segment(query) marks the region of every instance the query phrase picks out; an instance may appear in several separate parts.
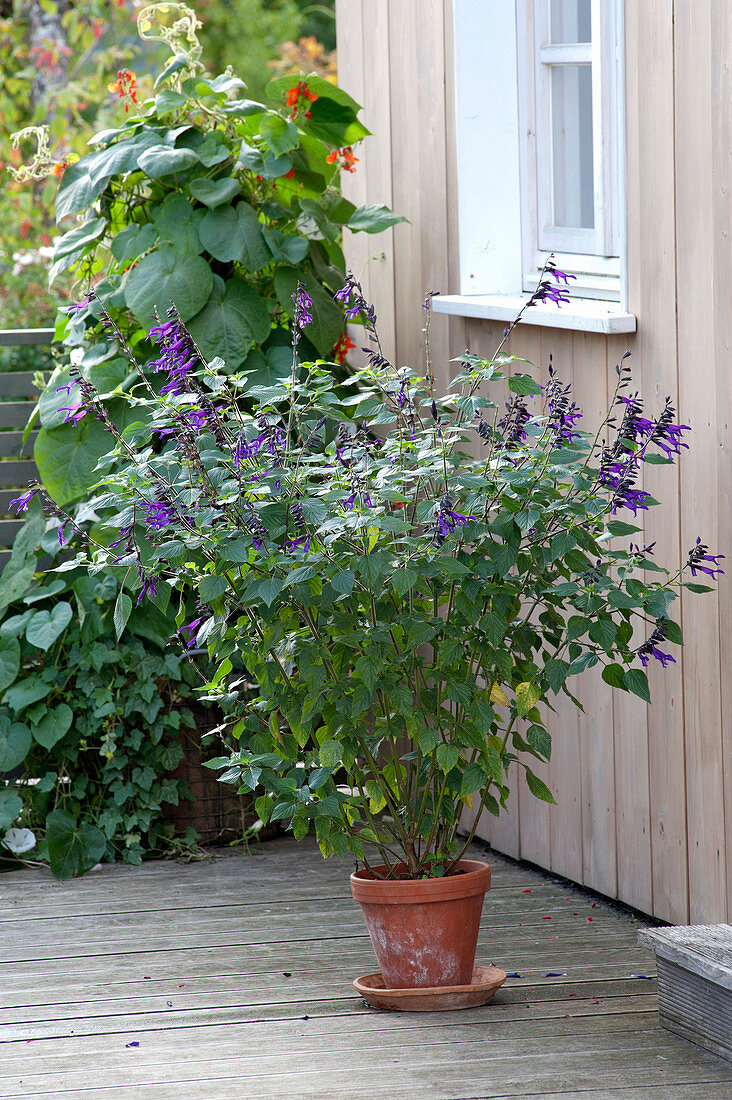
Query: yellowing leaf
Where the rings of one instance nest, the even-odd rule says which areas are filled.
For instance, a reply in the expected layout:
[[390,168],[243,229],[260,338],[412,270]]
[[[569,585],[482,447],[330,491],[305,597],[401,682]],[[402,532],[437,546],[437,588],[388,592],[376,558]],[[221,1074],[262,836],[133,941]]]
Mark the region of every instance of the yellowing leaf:
[[474,794],[469,794],[471,795],[466,795],[461,798],[461,800],[465,805],[468,809],[472,810],[473,808]]
[[533,682],[525,682],[520,684],[516,688],[516,693],[517,709],[519,716],[525,716],[533,707],[540,697],[541,691],[539,687]]
[[494,684],[491,689],[490,698],[491,703],[507,706],[510,706],[510,701],[499,684]]
[[379,533],[379,529],[373,526],[369,526],[367,530],[369,537],[369,553],[372,552],[378,541]]

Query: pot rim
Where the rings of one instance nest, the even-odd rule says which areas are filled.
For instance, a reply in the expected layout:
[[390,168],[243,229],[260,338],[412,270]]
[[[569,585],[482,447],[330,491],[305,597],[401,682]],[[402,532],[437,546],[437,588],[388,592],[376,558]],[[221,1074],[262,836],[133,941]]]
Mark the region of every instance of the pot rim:
[[[490,865],[486,862],[477,860],[461,860],[457,866],[466,873],[443,878],[394,880],[383,880],[364,877],[367,873],[365,868],[352,873],[350,877],[351,890],[354,898],[361,903],[385,905],[398,904],[419,904],[465,898],[486,893],[490,887],[491,877]],[[383,865],[377,865],[376,870],[385,869]]]

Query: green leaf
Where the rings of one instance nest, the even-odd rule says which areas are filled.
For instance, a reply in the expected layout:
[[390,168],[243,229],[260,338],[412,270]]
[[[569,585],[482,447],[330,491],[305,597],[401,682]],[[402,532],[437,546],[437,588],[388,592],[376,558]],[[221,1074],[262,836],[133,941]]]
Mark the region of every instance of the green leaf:
[[417,572],[408,567],[399,567],[393,574],[391,580],[393,587],[399,596],[404,596],[414,585],[417,581],[418,577]]
[[199,255],[203,250],[198,231],[199,226],[205,212],[200,208],[196,210],[193,206],[179,191],[168,193],[163,202],[153,206],[152,219],[160,238],[159,249],[179,255]]
[[129,619],[132,609],[132,600],[127,594],[120,590],[115,604],[113,617],[117,641],[119,640]]
[[224,263],[233,261],[240,262],[249,272],[256,272],[269,263],[271,258],[270,251],[262,236],[262,228],[255,210],[247,202],[241,201],[235,207],[225,206],[209,210],[203,218],[199,227],[199,237],[204,248],[216,259]]
[[303,260],[309,251],[310,245],[308,239],[297,234],[284,235],[278,230],[267,228],[262,228],[262,235],[276,261],[280,263],[291,264],[298,264]]
[[[339,148],[355,144],[370,133],[358,119],[356,113],[353,109],[330,98],[319,96],[317,100],[309,104],[309,113],[311,117],[306,121],[308,131],[325,142]],[[312,83],[308,79],[308,87]]]
[[330,584],[336,592],[347,595],[351,594],[355,581],[355,574],[350,570],[343,570],[330,578]]
[[265,340],[270,330],[270,317],[265,300],[247,282],[235,276],[226,283],[223,292],[218,284],[214,288],[210,299],[199,313],[190,321],[189,330],[205,357],[210,360],[217,356],[222,358],[231,371],[239,367],[252,347]]
[[3,701],[7,703],[17,714],[27,706],[44,698],[49,694],[52,688],[52,684],[48,683],[34,675],[22,680],[7,691]]
[[11,789],[0,790],[0,829],[7,829],[22,811],[23,805],[21,798]]
[[176,255],[172,250],[159,250],[146,255],[129,275],[125,289],[125,302],[142,326],[148,330],[156,323],[155,310],[162,319],[173,301],[183,320],[188,321],[203,308],[210,297],[213,285],[213,277],[210,266],[202,257],[194,255]]
[[66,269],[91,245],[99,239],[106,230],[107,224],[104,218],[99,217],[90,220],[66,233],[55,242],[53,257],[53,266],[49,275],[49,282],[53,282],[57,274]]
[[526,740],[533,749],[546,760],[549,761],[551,757],[552,741],[551,735],[544,727],[537,724],[532,724],[528,729],[526,733]]
[[683,582],[683,587],[687,588],[688,590],[699,594],[714,591],[713,587],[692,582]]
[[199,587],[200,596],[202,601],[208,603],[220,596],[227,590],[227,582],[225,577],[213,575],[207,575],[202,578]]
[[240,564],[248,562],[251,548],[251,540],[245,539],[237,539],[232,541],[223,543],[219,545],[218,550],[219,554],[225,561],[229,561]]
[[240,184],[236,179],[229,177],[220,178],[216,180],[199,177],[192,180],[189,185],[189,190],[192,196],[211,210],[219,206],[230,202],[240,194]]
[[557,804],[551,792],[545,783],[528,768],[526,768],[525,773],[526,781],[530,791],[537,798],[552,804]]
[[403,216],[396,214],[383,204],[375,204],[371,203],[358,207],[349,218],[347,224],[348,228],[355,232],[362,231],[368,233],[377,233],[406,220]]
[[454,745],[443,742],[437,745],[436,752],[436,757],[438,765],[442,772],[446,775],[457,764],[459,757],[459,749]]
[[85,209],[101,195],[112,177],[134,170],[137,166],[138,157],[148,148],[159,141],[159,135],[149,131],[143,131],[127,139],[91,153],[65,170],[56,198],[56,218],[58,222],[69,215]]
[[68,813],[57,808],[46,817],[46,833],[51,871],[56,879],[63,880],[80,875],[99,862],[106,850],[106,838],[101,830],[87,823],[79,823]]
[[273,112],[268,114],[260,121],[259,130],[261,136],[268,146],[275,154],[280,155],[288,152],[298,144],[298,129],[293,123],[285,119],[277,113]]
[[619,663],[613,663],[606,666],[602,672],[602,679],[611,686],[627,690],[624,678],[624,669]]
[[255,596],[263,602],[270,607],[281,591],[283,587],[283,581],[274,577],[266,577],[257,582],[249,591],[249,594]]
[[193,149],[185,148],[174,148],[163,144],[150,147],[139,156],[137,163],[139,168],[151,179],[157,179],[186,170],[199,162],[199,157]]
[[482,789],[485,785],[488,778],[483,768],[477,763],[469,763],[465,769],[462,779],[460,794],[462,798]]
[[11,771],[22,763],[29,751],[32,743],[31,733],[28,727],[21,723],[11,723],[7,716],[0,716],[0,773],[5,773]]
[[63,601],[55,605],[50,612],[46,610],[37,611],[27,625],[25,635],[28,642],[42,650],[48,650],[63,632],[70,622],[73,616],[72,606],[67,602]]
[[635,694],[645,701],[650,703],[650,693],[647,676],[645,672],[639,669],[627,669],[624,674],[624,684],[627,690]]
[[88,415],[77,426],[63,425],[56,428],[41,428],[34,446],[34,457],[39,470],[40,479],[56,503],[63,506],[88,494],[99,476],[94,473],[98,460],[110,450],[110,435],[97,420]]
[[0,638],[0,692],[5,690],[16,680],[20,665],[20,645],[16,637],[4,636]]
[[340,764],[342,757],[343,746],[341,742],[330,739],[323,742],[319,751],[319,757],[321,766],[328,768],[332,768],[336,767]]
[[556,694],[558,694],[567,677],[569,669],[568,663],[560,659],[552,658],[547,661],[544,667],[544,673],[551,689]]
[[127,226],[116,235],[110,247],[111,254],[121,263],[126,263],[135,259],[152,247],[158,236],[155,226],[149,223],[142,225],[134,223]]
[[520,395],[539,395],[543,393],[542,386],[527,374],[517,374],[508,379],[508,386],[509,390],[514,393]]
[[43,747],[49,751],[60,741],[69,729],[73,720],[73,710],[65,703],[61,703],[48,713],[37,723],[31,727],[33,738]]
[[609,650],[613,645],[615,641],[617,633],[617,629],[613,621],[609,618],[594,620],[589,627],[589,637],[594,641],[601,645],[605,650]]

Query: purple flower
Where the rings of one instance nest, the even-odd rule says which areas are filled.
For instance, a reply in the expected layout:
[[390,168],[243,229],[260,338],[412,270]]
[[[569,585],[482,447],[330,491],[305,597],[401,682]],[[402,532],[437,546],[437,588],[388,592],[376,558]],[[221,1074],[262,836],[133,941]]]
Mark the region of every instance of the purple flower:
[[58,532],[58,536],[59,546],[63,548],[67,544],[67,539],[65,535],[65,527],[68,526],[66,522],[59,527]]
[[657,620],[656,627],[648,639],[638,648],[637,653],[643,666],[647,667],[651,657],[659,661],[664,668],[670,663],[676,663],[675,658],[671,655],[661,651],[657,646],[665,639],[666,633],[666,625],[667,621],[664,617]]
[[56,388],[56,392],[63,392],[70,396],[71,391],[78,383],[78,378],[74,378],[68,385],[62,386]]
[[181,627],[179,633],[182,635],[187,632],[188,634],[188,639],[186,643],[186,648],[190,649],[195,645],[196,637],[199,627],[203,621],[203,617],[200,617],[193,620],[188,624]]
[[11,509],[15,506],[17,506],[17,510],[16,514],[19,515],[27,510],[33,498],[39,490],[39,486],[33,486],[25,493],[18,498],[11,500],[8,507]]
[[[374,308],[365,298],[361,286],[350,270],[347,274],[344,286],[334,295],[334,299],[345,306],[345,319],[354,320],[364,315],[368,325],[372,330],[376,328],[377,319]],[[371,349],[366,348],[367,354],[372,355]]]
[[310,548],[310,538],[307,534],[287,541],[283,546],[283,550],[286,552],[290,552],[298,548],[298,547],[307,554]]
[[503,431],[503,440],[506,447],[513,447],[526,439],[525,425],[530,418],[530,413],[522,396],[516,396],[506,403],[507,414],[499,421],[499,426]]
[[581,433],[573,431],[575,423],[582,418],[582,412],[575,402],[570,400],[571,390],[570,383],[563,387],[559,379],[554,376],[553,367],[549,365],[550,380],[545,388],[547,399],[547,408],[549,413],[548,426],[554,433],[553,446],[560,446],[565,443],[571,444],[581,439]]
[[57,410],[60,412],[64,412],[67,414],[64,419],[64,424],[72,420],[75,426],[76,426],[82,418],[86,416],[88,411],[83,402],[81,402],[76,405],[71,407],[64,407]]
[[73,304],[69,306],[65,310],[69,316],[76,316],[90,305],[93,300],[93,294],[89,293],[82,301],[77,304]]
[[682,447],[688,449],[688,444],[682,441],[681,436],[682,432],[691,430],[688,425],[674,423],[675,410],[670,397],[667,397],[663,411],[656,421],[650,426],[650,441],[654,443],[665,453],[667,458],[671,458],[673,454],[680,454]]
[[139,607],[144,597],[147,596],[153,599],[157,594],[157,578],[152,574],[148,572],[140,565],[137,572],[142,585],[140,591],[136,604]]
[[[562,271],[557,268],[552,254],[547,260],[542,271],[537,288],[531,296],[526,307],[531,307],[542,301],[552,301],[558,306],[569,303],[570,299],[566,288],[569,284],[569,279],[576,279],[576,276]],[[554,286],[551,280],[554,280]]]
[[238,439],[235,447],[234,458],[235,465],[239,466],[242,462],[247,461],[256,457],[266,438],[266,433],[262,431],[255,439],[248,441],[242,434]]
[[161,530],[168,526],[176,513],[175,508],[170,504],[166,502],[153,502],[147,508],[145,516],[146,527],[150,530]]
[[149,337],[156,341],[162,350],[160,357],[150,362],[149,367],[156,371],[166,370],[168,375],[166,384],[161,390],[162,394],[170,393],[178,395],[188,391],[187,376],[190,371],[202,363],[197,347],[174,307],[166,311],[169,320],[150,329]]
[[453,509],[451,497],[445,496],[440,502],[436,516],[433,532],[433,540],[439,545],[446,540],[448,536],[453,534],[456,528],[466,527],[469,521],[475,521],[476,517],[472,515],[465,515]]
[[121,527],[119,530],[119,536],[117,540],[109,544],[111,548],[118,548],[123,541],[127,543],[125,552],[130,553],[132,549],[132,543],[131,536],[133,527],[131,525]]
[[[700,537],[697,537],[695,545],[689,552],[686,565],[691,569],[692,576],[696,577],[697,571],[705,574],[713,578],[719,575],[724,575],[724,571],[716,564],[720,561],[725,559],[725,555],[711,555],[707,553],[708,547],[702,543]],[[704,562],[710,563],[707,565],[701,564]]]
[[302,330],[305,325],[313,323],[313,317],[312,313],[313,303],[304,286],[301,282],[298,282],[296,289],[292,296],[295,307],[294,323],[297,328]]

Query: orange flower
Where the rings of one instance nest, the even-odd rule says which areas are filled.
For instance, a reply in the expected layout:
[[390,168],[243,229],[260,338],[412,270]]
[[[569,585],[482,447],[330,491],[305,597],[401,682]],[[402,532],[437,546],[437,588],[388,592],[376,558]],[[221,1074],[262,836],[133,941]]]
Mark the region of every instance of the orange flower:
[[[318,95],[309,90],[305,81],[299,81],[298,83],[287,90],[285,98],[286,105],[293,108],[290,116],[291,120],[295,118],[298,112],[308,101],[313,102],[318,99]],[[310,112],[305,112],[305,118],[311,118]]]
[[359,163],[359,158],[355,157],[351,146],[331,152],[326,158],[326,162],[330,164],[337,164],[346,171],[351,172],[355,172],[355,164]]
[[344,332],[337,342],[331,354],[331,360],[336,363],[343,364],[349,351],[355,349],[356,345]]
[[283,178],[287,179],[291,179],[294,178],[295,174],[295,169],[293,168],[286,173],[285,173]]
[[117,82],[108,84],[108,91],[112,93],[117,93],[119,97],[125,101],[125,112],[128,112],[130,102],[137,104],[137,82],[135,74],[129,70],[124,69],[117,72]]

